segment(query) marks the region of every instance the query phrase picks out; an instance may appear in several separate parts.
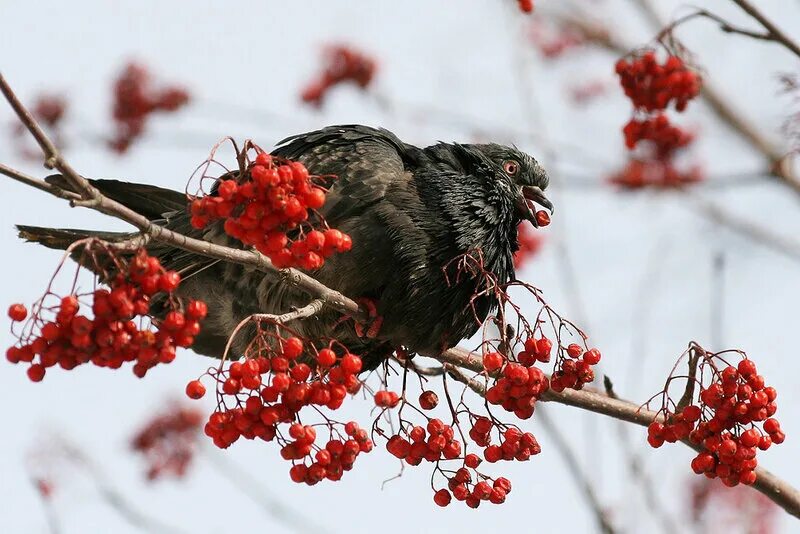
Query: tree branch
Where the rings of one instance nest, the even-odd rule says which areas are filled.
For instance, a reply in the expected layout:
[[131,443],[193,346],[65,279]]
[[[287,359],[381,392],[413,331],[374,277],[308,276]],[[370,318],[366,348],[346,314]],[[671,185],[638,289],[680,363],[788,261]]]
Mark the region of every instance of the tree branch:
[[747,0],[731,0],[735,3],[745,12],[762,25],[768,33],[770,40],[781,44],[790,51],[800,58],[800,46],[781,30]]

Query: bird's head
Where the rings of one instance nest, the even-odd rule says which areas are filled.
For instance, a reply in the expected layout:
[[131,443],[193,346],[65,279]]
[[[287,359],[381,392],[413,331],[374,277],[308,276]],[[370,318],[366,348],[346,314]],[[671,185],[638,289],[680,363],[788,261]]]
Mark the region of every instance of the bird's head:
[[531,156],[514,147],[496,144],[471,145],[479,151],[492,163],[496,176],[508,183],[514,197],[516,216],[521,220],[527,220],[535,227],[539,227],[535,214],[536,210],[535,203],[553,212],[553,206],[544,193],[549,184],[549,178],[543,167]]

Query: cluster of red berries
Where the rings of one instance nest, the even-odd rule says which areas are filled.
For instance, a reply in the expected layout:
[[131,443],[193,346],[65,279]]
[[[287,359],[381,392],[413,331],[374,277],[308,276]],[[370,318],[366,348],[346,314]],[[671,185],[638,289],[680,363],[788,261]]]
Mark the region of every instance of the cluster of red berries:
[[[363,452],[367,453],[372,450],[373,444],[366,431],[358,426],[353,420],[343,426],[349,439],[343,441],[339,439],[332,439],[327,442],[324,448],[320,448],[314,455],[314,461],[307,465],[303,463],[294,464],[290,471],[290,477],[294,482],[313,485],[325,479],[333,481],[340,480],[344,472],[351,470],[358,455]],[[312,453],[311,448],[316,434],[313,427],[299,425],[295,423],[289,430],[290,436],[299,435],[294,443],[298,444],[291,454],[286,454],[282,449],[282,456],[286,459],[294,459],[301,460]],[[294,435],[292,433],[293,428],[298,429]]]
[[514,254],[514,266],[518,269],[522,267],[533,257],[538,253],[541,248],[543,241],[540,233],[532,231],[528,224],[520,224],[517,229],[517,239],[519,247]]
[[[694,472],[712,478],[720,478],[726,486],[735,486],[739,484],[752,485],[756,479],[756,450],[767,450],[773,443],[780,444],[786,439],[778,421],[772,417],[777,410],[775,389],[765,385],[763,376],[758,375],[754,361],[744,358],[737,367],[729,366],[718,372],[710,385],[702,389],[699,396],[699,405],[688,405],[676,414],[667,413],[664,423],[654,421],[648,428],[648,443],[654,447],[659,447],[665,442],[672,443],[686,438],[703,449],[693,460],[691,465]],[[757,428],[757,423],[762,423],[763,431]]]
[[689,101],[698,95],[701,87],[701,78],[687,67],[681,58],[673,55],[668,56],[663,64],[658,64],[654,51],[648,51],[643,54],[634,57],[629,60],[621,59],[617,62],[615,69],[625,93],[631,100],[635,108],[648,112],[666,109],[674,101],[676,111],[684,111]]
[[697,183],[703,179],[703,175],[699,167],[693,167],[687,171],[678,171],[671,161],[630,159],[624,168],[609,178],[610,183],[626,189],[634,190],[645,188],[659,188],[674,189]]
[[[486,400],[491,404],[502,406],[506,411],[513,412],[519,419],[528,419],[533,415],[535,402],[549,387],[548,379],[544,372],[533,365],[527,366],[512,362],[506,362],[496,381],[486,392]],[[498,371],[497,362],[499,356],[502,365],[502,356],[496,352],[485,353],[483,360],[485,369],[489,372]]]
[[521,11],[525,13],[529,13],[533,12],[534,6],[533,0],[517,0],[518,6]]
[[398,434],[391,437],[387,442],[386,447],[389,453],[413,466],[419,465],[424,460],[431,462],[437,462],[442,459],[451,460],[459,458],[462,452],[462,443],[456,439],[453,427],[444,423],[439,419],[428,419],[427,427],[415,426],[402,431],[407,437]]
[[594,381],[594,373],[592,366],[598,364],[601,358],[601,354],[599,350],[594,348],[584,350],[580,345],[572,342],[560,356],[555,371],[551,377],[550,384],[551,389],[556,392],[560,392],[568,388],[579,390],[586,384]]
[[645,187],[674,188],[697,182],[703,178],[698,168],[686,172],[680,172],[674,166],[673,159],[676,152],[690,145],[695,136],[672,124],[664,112],[674,100],[676,110],[681,113],[686,107],[688,102],[699,94],[701,78],[689,69],[679,57],[670,54],[663,64],[659,64],[652,50],[634,57],[629,61],[622,58],[615,67],[625,94],[631,99],[635,111],[644,117],[631,119],[623,128],[626,147],[632,151],[642,142],[648,150],[637,159],[631,159],[623,170],[610,177],[610,182],[628,189],[636,189]]
[[194,200],[191,205],[191,224],[200,230],[213,221],[224,220],[224,229],[227,234],[247,245],[253,246],[260,252],[269,257],[277,268],[298,267],[308,270],[314,270],[323,266],[325,258],[336,252],[347,252],[353,245],[348,235],[334,229],[317,230],[308,219],[322,219],[314,212],[325,204],[326,194],[324,189],[314,184],[313,178],[303,164],[298,162],[278,162],[268,154],[261,152],[247,173],[239,180],[228,179],[219,181],[216,185],[215,194],[203,196]]
[[632,119],[623,127],[626,146],[629,150],[633,150],[639,142],[643,141],[651,143],[656,159],[664,160],[670,158],[676,151],[689,145],[693,140],[693,135],[676,126],[671,125],[665,114],[658,113],[642,120]]
[[196,443],[203,417],[200,411],[183,407],[178,409],[155,417],[132,438],[131,445],[134,450],[144,455],[148,464],[147,476],[148,480],[155,480],[166,474],[180,478],[184,476],[193,459]]
[[[206,304],[200,301],[190,301],[184,311],[180,311],[172,294],[181,282],[178,272],[164,270],[157,258],[151,257],[142,249],[128,263],[119,265],[119,272],[108,279],[109,289],[99,288],[91,293],[93,318],[78,314],[81,304],[75,294],[63,297],[57,305],[46,309],[42,305],[31,323],[31,331],[20,337],[20,345],[8,348],[7,359],[12,363],[32,363],[27,372],[30,379],[36,383],[43,379],[47,368],[57,365],[68,371],[87,362],[101,367],[118,368],[125,362],[134,362],[133,371],[136,376],[143,377],[149,369],[160,363],[168,363],[174,360],[177,347],[190,347],[200,330],[200,322],[207,313]],[[166,294],[164,318],[152,324],[147,321],[134,321],[149,315],[151,299],[158,293]],[[9,308],[9,317],[14,321],[22,321],[28,315],[24,305],[16,304]],[[42,311],[53,312],[53,320],[45,320],[41,315]]]
[[109,144],[112,149],[120,153],[126,152],[134,141],[143,133],[146,122],[150,114],[158,111],[165,112],[173,112],[189,102],[189,93],[183,88],[174,86],[158,89],[152,88],[152,81],[148,70],[142,66],[131,62],[122,71],[114,84],[113,91],[114,100],[112,114],[117,130],[114,138],[110,140]]
[[337,85],[348,81],[353,82],[363,89],[369,85],[374,76],[377,66],[375,61],[363,53],[346,46],[339,45],[329,47],[325,52],[326,63],[320,75],[306,86],[301,95],[302,100],[317,107],[321,106],[328,90]]
[[488,501],[493,504],[502,504],[511,489],[511,483],[506,477],[499,477],[490,483],[488,478],[473,484],[470,491],[471,477],[470,472],[465,468],[460,468],[449,481],[449,489],[440,489],[434,493],[434,502],[441,507],[449,505],[453,497],[457,500],[463,502],[471,508],[478,508],[482,501]]
[[[502,440],[499,445],[493,444],[485,446],[484,453],[484,457],[487,462],[494,463],[501,460],[509,461],[513,460],[520,461],[526,461],[532,456],[541,453],[541,447],[533,434],[529,432],[522,433],[518,428],[513,427],[509,427],[502,434]],[[480,444],[485,443],[490,432],[482,432],[485,427],[488,420],[484,418],[476,421],[476,426],[480,421],[478,428],[482,433],[475,430],[476,436],[480,438]]]
[[[255,351],[258,355],[230,364],[227,369],[211,373],[216,382],[220,409],[211,414],[203,430],[219,448],[227,448],[240,438],[270,441],[277,440],[281,445],[281,454],[284,459],[297,463],[290,470],[291,479],[312,485],[325,478],[338,481],[343,472],[351,469],[356,456],[361,452],[369,452],[373,446],[366,432],[352,421],[344,425],[344,431],[350,437],[344,441],[333,439],[334,427],[339,424],[329,421],[324,425],[331,431],[331,440],[323,449],[315,445],[317,436],[315,427],[298,423],[298,415],[305,406],[325,407],[334,411],[341,406],[347,394],[360,391],[361,383],[356,375],[362,370],[362,358],[346,351],[339,357],[330,346],[318,351],[296,336],[267,340],[263,346]],[[205,387],[198,379],[188,383],[185,394],[196,400],[205,394]],[[279,430],[281,425],[288,425],[289,442]]]

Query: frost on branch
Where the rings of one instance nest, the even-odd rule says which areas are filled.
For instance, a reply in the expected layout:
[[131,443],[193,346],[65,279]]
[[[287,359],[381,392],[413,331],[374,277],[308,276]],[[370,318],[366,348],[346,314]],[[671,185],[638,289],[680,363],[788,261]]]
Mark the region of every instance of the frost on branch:
[[207,175],[217,148],[202,167],[200,189],[209,178],[214,183],[209,194],[196,197],[191,203],[191,225],[199,230],[220,221],[225,232],[245,245],[253,247],[270,259],[277,268],[298,267],[307,270],[315,270],[323,266],[326,258],[337,252],[347,252],[353,245],[348,235],[329,227],[318,210],[325,204],[327,191],[336,177],[311,175],[302,163],[272,157],[250,141],[246,141],[243,150],[236,153],[239,170],[216,177]]
[[[783,443],[785,436],[778,421],[773,416],[777,410],[775,387],[766,386],[764,377],[758,374],[756,366],[742,351],[732,350],[710,353],[693,343],[682,357],[688,356],[689,375],[670,375],[663,391],[652,398],[648,404],[661,400],[658,413],[663,415],[665,422],[655,421],[648,426],[648,443],[656,449],[665,443],[687,440],[700,451],[691,464],[692,470],[711,479],[718,478],[727,486],[750,485],[756,482],[757,450],[768,450],[774,444]],[[676,404],[670,393],[674,384],[686,384],[682,395]]]
[[[205,304],[198,301],[182,302],[173,294],[181,279],[177,272],[164,270],[157,258],[151,257],[142,248],[133,253],[124,253],[97,239],[75,241],[69,248],[42,297],[33,304],[29,319],[27,308],[21,304],[13,304],[7,312],[17,328],[27,318],[15,335],[19,341],[6,352],[8,362],[30,364],[27,372],[31,381],[38,382],[44,378],[47,369],[58,365],[66,371],[87,363],[115,369],[127,362],[133,363],[133,373],[142,378],[153,366],[174,360],[177,347],[190,347],[200,330],[200,323],[207,313]],[[63,297],[55,293],[52,286],[69,256],[97,275],[93,290],[80,290],[76,271],[69,292]]]

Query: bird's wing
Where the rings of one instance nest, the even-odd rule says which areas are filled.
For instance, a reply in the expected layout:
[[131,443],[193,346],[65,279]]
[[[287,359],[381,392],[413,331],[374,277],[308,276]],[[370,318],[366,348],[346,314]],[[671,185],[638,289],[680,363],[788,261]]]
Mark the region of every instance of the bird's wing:
[[332,175],[325,185],[330,187],[326,203],[321,212],[333,227],[339,222],[362,213],[368,208],[383,199],[390,184],[408,179],[403,159],[415,148],[406,145],[388,131],[357,125],[329,127],[316,131],[294,136],[281,141],[272,155],[302,162],[314,175]]

